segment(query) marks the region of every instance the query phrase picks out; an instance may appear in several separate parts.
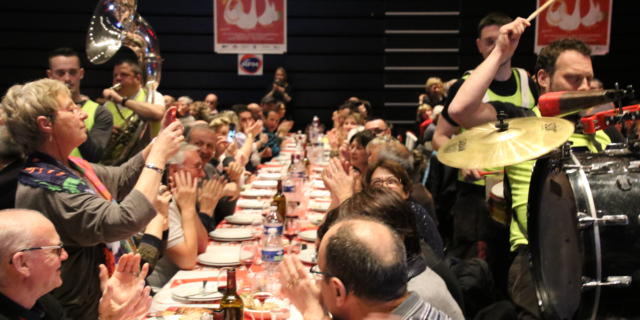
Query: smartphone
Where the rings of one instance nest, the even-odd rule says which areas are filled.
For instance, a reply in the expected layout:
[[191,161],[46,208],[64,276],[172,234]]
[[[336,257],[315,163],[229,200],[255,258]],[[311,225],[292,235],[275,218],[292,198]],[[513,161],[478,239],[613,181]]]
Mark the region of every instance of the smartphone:
[[236,132],[235,129],[230,129],[228,133],[227,140],[230,143],[232,143],[234,140]]
[[168,113],[165,119],[165,123],[163,125],[165,128],[171,124],[173,122],[177,120],[177,108],[175,107],[170,107],[168,111],[167,110]]

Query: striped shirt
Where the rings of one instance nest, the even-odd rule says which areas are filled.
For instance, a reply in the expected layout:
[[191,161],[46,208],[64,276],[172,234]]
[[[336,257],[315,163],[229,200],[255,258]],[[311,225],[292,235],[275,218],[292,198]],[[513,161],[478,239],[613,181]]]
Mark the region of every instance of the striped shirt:
[[446,314],[430,305],[430,304],[421,299],[417,293],[411,292],[408,298],[400,304],[397,308],[393,310],[392,314],[400,316],[404,320],[450,320],[451,318]]

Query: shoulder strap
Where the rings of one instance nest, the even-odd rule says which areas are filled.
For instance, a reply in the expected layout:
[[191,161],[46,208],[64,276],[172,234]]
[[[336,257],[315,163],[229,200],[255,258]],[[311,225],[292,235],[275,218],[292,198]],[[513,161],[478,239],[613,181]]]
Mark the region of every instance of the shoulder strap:
[[513,69],[517,71],[516,73],[519,77],[520,88],[518,89],[520,90],[522,106],[529,109],[532,102],[530,99],[530,93],[529,80],[527,71],[521,68],[515,68]]

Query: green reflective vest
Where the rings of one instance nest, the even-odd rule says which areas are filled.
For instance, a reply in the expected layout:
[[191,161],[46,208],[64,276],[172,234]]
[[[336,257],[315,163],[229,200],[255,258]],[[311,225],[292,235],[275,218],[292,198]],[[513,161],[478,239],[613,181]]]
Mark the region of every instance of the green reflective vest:
[[[487,103],[491,101],[499,101],[532,109],[535,107],[535,98],[529,85],[528,73],[524,69],[518,68],[512,68],[512,75],[516,82],[517,89],[511,96],[502,96],[495,93],[489,88],[483,97],[482,102]],[[458,180],[467,183],[471,183],[480,186],[485,186],[485,178],[471,182],[465,181],[461,169],[458,172]],[[482,171],[497,171],[502,170],[502,168],[486,168]],[[463,75],[462,79],[467,79],[472,71],[468,71]]]
[[[82,109],[87,113],[87,117],[84,121],[87,132],[87,136],[92,128],[94,124],[95,116],[96,111],[99,106],[100,105],[91,100],[86,100],[82,107]],[[70,155],[82,158],[81,153],[77,147],[72,150]]]

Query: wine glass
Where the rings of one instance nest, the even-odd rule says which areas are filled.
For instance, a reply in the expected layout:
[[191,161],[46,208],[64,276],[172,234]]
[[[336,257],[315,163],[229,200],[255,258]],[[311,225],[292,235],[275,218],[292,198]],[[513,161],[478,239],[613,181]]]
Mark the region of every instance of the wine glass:
[[253,242],[242,242],[239,252],[239,260],[242,265],[247,269],[247,274],[252,275],[251,267],[257,259],[258,253],[258,246]]
[[300,230],[300,223],[297,217],[287,217],[287,219],[285,219],[285,223],[283,232],[283,236],[285,236],[289,241],[289,253],[292,253],[294,248],[293,241],[293,240],[298,234]]

